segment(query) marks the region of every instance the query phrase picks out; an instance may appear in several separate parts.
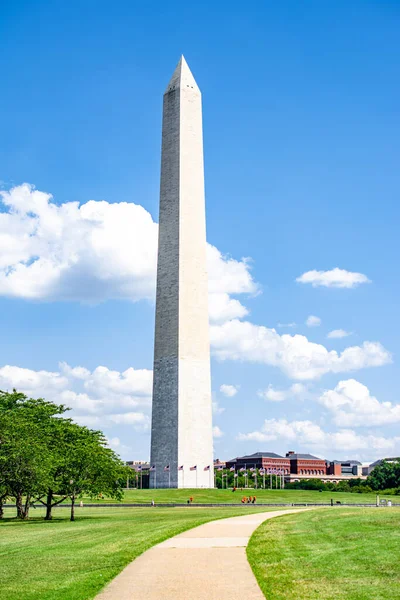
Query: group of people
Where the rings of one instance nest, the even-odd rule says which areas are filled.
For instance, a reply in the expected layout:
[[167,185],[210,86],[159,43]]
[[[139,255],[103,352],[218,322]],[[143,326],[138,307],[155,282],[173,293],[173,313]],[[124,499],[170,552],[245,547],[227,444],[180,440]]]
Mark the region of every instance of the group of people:
[[250,496],[248,497],[243,497],[241,500],[241,501],[243,504],[248,503],[256,504],[256,496]]

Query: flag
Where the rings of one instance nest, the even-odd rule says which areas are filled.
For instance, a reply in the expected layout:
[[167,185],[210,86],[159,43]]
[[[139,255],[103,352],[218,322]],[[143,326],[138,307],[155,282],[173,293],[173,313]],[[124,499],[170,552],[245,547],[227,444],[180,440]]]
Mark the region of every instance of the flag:
[[196,471],[197,469],[197,465],[190,467],[190,471]]
[[250,472],[254,472],[256,469],[254,468],[250,468]]
[[242,468],[238,471],[243,472],[247,471],[246,470],[245,468]]
[[153,464],[150,468],[150,471],[155,471],[156,470],[156,466],[154,465]]
[[178,471],[183,471],[184,470],[184,466],[182,465],[178,467]]
[[255,471],[253,474],[253,477],[257,477],[257,473]]
[[218,467],[217,470],[219,471],[223,471],[223,467]]
[[205,467],[204,470],[205,471],[210,471],[210,465],[209,465]]
[[231,467],[229,470],[230,472],[234,472],[235,471],[235,467]]
[[234,473],[234,478],[237,478],[238,477],[238,473]]
[[264,475],[265,474],[265,470],[263,469],[259,469],[259,473],[260,475]]
[[169,472],[170,470],[170,465],[168,465],[164,467],[164,472]]
[[140,464],[137,468],[138,471],[142,471],[142,467]]

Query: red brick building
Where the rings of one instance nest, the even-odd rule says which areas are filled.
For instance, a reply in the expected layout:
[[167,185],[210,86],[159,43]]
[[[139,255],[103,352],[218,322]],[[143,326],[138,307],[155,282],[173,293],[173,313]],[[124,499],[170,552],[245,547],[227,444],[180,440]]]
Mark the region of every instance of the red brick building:
[[234,468],[236,472],[243,468],[247,470],[251,468],[261,469],[265,469],[266,474],[272,473],[285,474],[285,482],[295,481],[312,478],[336,482],[351,477],[361,477],[361,463],[353,460],[345,461],[329,461],[322,459],[310,454],[300,454],[293,451],[288,451],[284,457],[272,452],[258,452],[253,454],[235,458],[226,462],[226,469]]
[[290,460],[275,453],[269,452],[258,452],[253,454],[233,459],[226,462],[226,468],[230,468],[234,467],[236,471],[242,468],[248,469],[251,468],[264,469],[268,472],[270,470],[278,470],[286,475],[290,475]]
[[286,455],[290,462],[290,473],[294,475],[307,475],[322,476],[327,474],[327,462],[324,460],[309,454],[298,454],[293,451],[289,451]]

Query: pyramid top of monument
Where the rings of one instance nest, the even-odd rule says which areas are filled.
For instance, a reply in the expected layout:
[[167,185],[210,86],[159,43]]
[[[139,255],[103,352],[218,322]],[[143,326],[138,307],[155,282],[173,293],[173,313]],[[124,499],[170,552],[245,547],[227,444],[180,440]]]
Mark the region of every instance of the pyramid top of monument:
[[186,87],[198,90],[199,92],[199,88],[197,84],[183,55],[182,55],[169,82],[165,91],[165,93],[175,89]]

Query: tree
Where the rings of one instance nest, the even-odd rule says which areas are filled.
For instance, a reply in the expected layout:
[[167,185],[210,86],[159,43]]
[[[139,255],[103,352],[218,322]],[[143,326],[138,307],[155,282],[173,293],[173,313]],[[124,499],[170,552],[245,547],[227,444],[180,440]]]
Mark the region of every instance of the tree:
[[9,495],[15,498],[18,518],[28,518],[29,508],[32,502],[41,502],[46,508],[46,520],[52,519],[52,508],[69,497],[71,501],[71,520],[74,520],[74,510],[76,498],[85,493],[91,496],[103,493],[118,499],[122,498],[124,485],[130,470],[107,445],[107,441],[101,431],[94,431],[79,425],[63,416],[67,409],[43,399],[32,399],[14,390],[11,394],[0,391],[0,515],[4,499]]
[[48,439],[49,430],[55,417],[66,411],[65,407],[40,399],[32,399],[14,390],[12,393],[0,392],[0,470],[6,494],[15,498],[18,517],[24,519],[28,517],[32,496],[44,494],[50,483],[51,475],[52,454],[49,450]]
[[5,480],[2,473],[0,473],[0,520],[1,518],[2,520],[4,511],[3,506],[6,500],[9,495],[9,493],[5,483]]
[[65,474],[68,467],[69,457],[76,438],[75,431],[78,426],[69,419],[61,418],[52,419],[48,425],[45,438],[46,446],[46,450],[51,456],[51,462],[49,469],[48,486],[43,494],[35,498],[35,501],[43,504],[46,508],[45,520],[51,520],[53,508],[64,501],[68,496],[68,492],[65,483],[66,479]]
[[122,499],[123,495],[123,488],[128,473],[128,469],[115,453],[108,446],[103,432],[91,430],[71,423],[67,460],[65,463],[62,475],[63,480],[61,487],[71,500],[71,521],[75,521],[75,500],[84,494],[94,497],[100,494],[105,494],[113,498]]
[[383,460],[380,464],[376,466],[368,477],[366,484],[370,486],[374,491],[383,490],[389,488],[395,488],[400,486],[400,461],[390,462]]

